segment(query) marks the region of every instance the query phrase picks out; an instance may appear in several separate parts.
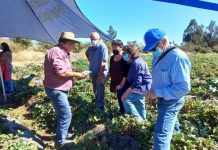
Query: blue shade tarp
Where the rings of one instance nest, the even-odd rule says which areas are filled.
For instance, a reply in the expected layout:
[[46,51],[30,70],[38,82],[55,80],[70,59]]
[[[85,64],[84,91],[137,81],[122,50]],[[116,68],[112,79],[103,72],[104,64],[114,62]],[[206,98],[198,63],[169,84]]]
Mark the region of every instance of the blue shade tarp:
[[0,11],[0,37],[20,37],[27,38],[35,40],[42,41],[54,44],[57,43],[59,37],[61,32],[66,31],[70,31],[75,33],[77,38],[88,38],[91,32],[96,32],[100,33],[101,37],[106,40],[112,40],[108,36],[101,31],[84,16],[76,4],[75,0],[1,0]]
[[216,11],[218,11],[218,0],[217,1],[217,3],[208,2],[203,0],[155,0],[153,1],[158,1],[163,2],[172,3],[181,5],[193,7],[205,9]]

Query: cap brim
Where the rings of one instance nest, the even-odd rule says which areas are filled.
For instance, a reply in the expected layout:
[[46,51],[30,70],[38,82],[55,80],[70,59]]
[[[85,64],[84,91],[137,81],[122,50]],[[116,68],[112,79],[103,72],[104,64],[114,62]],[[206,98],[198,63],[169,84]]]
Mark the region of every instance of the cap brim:
[[147,52],[153,49],[159,42],[159,41],[151,45],[146,45],[143,49],[144,52]]
[[145,52],[152,50],[153,48],[156,44],[152,45],[146,45],[143,49],[144,53]]

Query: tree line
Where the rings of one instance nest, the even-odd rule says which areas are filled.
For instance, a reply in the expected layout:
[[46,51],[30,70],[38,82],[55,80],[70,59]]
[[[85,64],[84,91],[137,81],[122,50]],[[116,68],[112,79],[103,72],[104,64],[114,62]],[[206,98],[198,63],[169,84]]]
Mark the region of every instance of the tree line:
[[217,26],[215,21],[213,20],[211,20],[208,26],[200,25],[197,23],[196,19],[192,19],[187,27],[184,31],[183,35],[183,39],[182,48],[188,51],[192,51],[204,53],[211,52],[218,52],[218,26]]
[[[213,52],[218,53],[218,26],[216,25],[216,21],[212,20],[210,22],[208,26],[200,25],[197,23],[196,19],[192,19],[189,23],[183,34],[183,41],[180,45],[176,44],[178,46],[184,50],[190,52],[197,52],[204,53]],[[17,43],[21,45],[25,48],[32,46],[32,40],[28,39],[20,38],[12,38],[11,41],[15,43]],[[118,32],[114,29],[112,25],[110,25],[108,30],[107,31],[107,35],[112,39],[116,39],[117,37]],[[75,46],[75,52],[80,52],[80,51],[85,49],[88,47],[89,43],[80,43]],[[38,42],[40,52],[41,51],[45,51],[43,50],[48,49],[53,46],[52,45],[42,42]],[[141,50],[143,46],[136,41],[128,41],[127,44],[128,44],[132,43],[137,45],[139,50]],[[105,41],[105,42],[108,47],[110,53],[111,51],[111,42],[109,41]]]

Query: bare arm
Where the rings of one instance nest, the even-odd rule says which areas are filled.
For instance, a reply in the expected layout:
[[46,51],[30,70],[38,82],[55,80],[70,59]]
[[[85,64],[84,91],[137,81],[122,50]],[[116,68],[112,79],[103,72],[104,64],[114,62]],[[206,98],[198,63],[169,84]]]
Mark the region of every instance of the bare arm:
[[124,93],[121,98],[122,101],[125,102],[128,95],[132,92],[132,88],[130,86]]
[[88,74],[83,73],[79,72],[73,72],[67,71],[65,72],[60,76],[64,78],[74,77],[79,78],[83,78],[87,76]]

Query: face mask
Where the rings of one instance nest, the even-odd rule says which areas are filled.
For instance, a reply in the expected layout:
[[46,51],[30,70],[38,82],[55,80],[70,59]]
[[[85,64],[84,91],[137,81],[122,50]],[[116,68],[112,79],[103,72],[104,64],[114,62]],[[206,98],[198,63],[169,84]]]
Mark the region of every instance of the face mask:
[[113,53],[114,55],[118,55],[119,54],[119,50],[117,49],[113,49]]
[[96,40],[91,40],[91,46],[93,47],[97,47],[99,44],[100,43]]
[[152,52],[152,53],[154,57],[158,57],[163,53],[162,49],[158,48],[156,50]]
[[128,62],[129,61],[129,57],[128,54],[124,54],[123,57],[124,60]]

